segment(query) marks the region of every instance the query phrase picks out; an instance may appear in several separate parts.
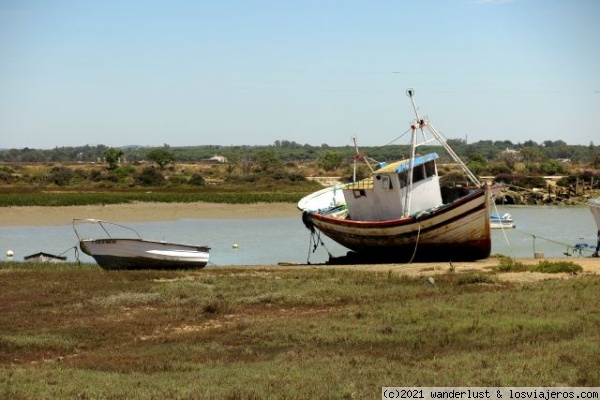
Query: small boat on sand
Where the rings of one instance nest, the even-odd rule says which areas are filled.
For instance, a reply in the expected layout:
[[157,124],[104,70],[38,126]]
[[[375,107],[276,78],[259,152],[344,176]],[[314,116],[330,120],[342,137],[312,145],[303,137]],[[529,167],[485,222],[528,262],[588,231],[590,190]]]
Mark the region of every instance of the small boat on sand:
[[[453,151],[439,132],[433,128],[429,121],[420,117],[413,98],[415,92],[411,88],[406,92],[411,101],[416,118],[411,124],[410,156],[391,163],[378,163],[373,167],[367,162],[372,175],[365,179],[344,184],[337,184],[310,194],[299,201],[298,207],[302,212],[302,220],[313,235],[323,234],[352,251],[338,261],[330,259],[330,263],[366,263],[428,261],[467,261],[488,258],[491,250],[490,215],[491,194],[487,185],[481,183]],[[454,191],[451,196],[443,196],[436,163],[438,153],[417,154],[417,148],[435,140],[439,141],[450,156],[461,168],[473,185],[470,190]],[[434,138],[427,138],[428,131]]]
[[[112,222],[93,219],[73,219],[73,227],[78,238],[81,251],[94,258],[101,267],[107,270],[152,269],[199,269],[205,267],[209,260],[210,246],[173,243],[142,239],[137,231],[129,227]],[[87,237],[83,235],[82,224],[92,224],[101,227],[102,237]],[[129,232],[131,237],[121,236],[115,236],[109,232],[114,231]]]
[[506,213],[501,216],[497,215],[490,215],[490,225],[491,229],[507,229],[516,228],[516,224],[514,222],[512,216],[508,213]]

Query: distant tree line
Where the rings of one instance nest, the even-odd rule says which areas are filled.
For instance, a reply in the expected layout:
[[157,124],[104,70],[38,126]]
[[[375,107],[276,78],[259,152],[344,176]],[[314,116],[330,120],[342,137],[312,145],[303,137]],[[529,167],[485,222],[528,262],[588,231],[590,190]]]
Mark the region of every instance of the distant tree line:
[[[119,160],[130,162],[153,161],[149,156],[161,150],[163,158],[169,158],[168,162],[196,162],[207,160],[216,155],[224,156],[230,160],[242,160],[256,157],[259,153],[270,152],[281,162],[315,162],[326,156],[330,159],[342,158],[348,160],[356,154],[356,149],[351,145],[335,147],[324,144],[319,146],[301,145],[293,141],[278,140],[269,146],[229,146],[207,145],[180,147],[172,147],[165,143],[162,147],[148,147],[132,146],[117,148]],[[592,164],[595,168],[599,167],[600,146],[595,146],[592,141],[588,146],[578,145],[567,145],[563,140],[538,142],[530,141],[515,144],[508,140],[500,141],[486,140],[468,144],[463,139],[451,139],[447,142],[463,160],[478,160],[485,163],[502,161],[509,165],[511,161],[506,158],[507,150],[518,152],[523,160],[533,165],[541,160],[568,160],[574,163]],[[61,162],[107,162],[106,155],[111,148],[105,145],[85,146],[76,147],[58,147],[51,149],[33,149],[29,148],[0,150],[0,162],[21,162],[25,163],[38,162],[54,163]],[[409,145],[391,145],[379,147],[360,147],[360,152],[375,160],[384,161],[395,160],[409,155]],[[442,157],[442,161],[447,160],[442,146],[422,146],[420,152],[436,151]]]

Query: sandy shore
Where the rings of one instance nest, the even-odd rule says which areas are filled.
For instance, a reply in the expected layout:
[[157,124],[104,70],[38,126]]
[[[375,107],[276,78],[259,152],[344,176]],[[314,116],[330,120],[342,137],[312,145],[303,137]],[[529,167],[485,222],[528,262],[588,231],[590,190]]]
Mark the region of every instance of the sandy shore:
[[188,218],[212,218],[216,219],[229,218],[267,218],[300,216],[300,212],[293,203],[271,203],[237,204],[206,203],[202,202],[190,203],[155,203],[140,202],[140,203],[108,205],[49,207],[0,207],[0,226],[29,226],[60,225],[69,224],[75,218],[91,218],[119,222],[164,221]]
[[[494,257],[486,259],[470,262],[455,262],[451,264],[447,262],[419,263],[405,264],[379,264],[359,265],[327,266],[327,268],[354,269],[358,269],[382,273],[391,272],[409,276],[434,277],[439,274],[451,272],[459,273],[478,272],[487,272],[491,271],[493,267],[499,265],[499,261]],[[520,282],[521,283],[555,279],[572,279],[585,275],[600,275],[600,258],[593,258],[585,257],[576,258],[570,257],[568,258],[551,258],[545,259],[545,261],[556,262],[563,261],[572,262],[582,267],[583,271],[582,273],[575,275],[564,273],[556,273],[556,274],[532,272],[517,272],[499,273],[497,276],[500,281]],[[515,260],[529,266],[537,265],[542,260],[531,258],[520,258]]]

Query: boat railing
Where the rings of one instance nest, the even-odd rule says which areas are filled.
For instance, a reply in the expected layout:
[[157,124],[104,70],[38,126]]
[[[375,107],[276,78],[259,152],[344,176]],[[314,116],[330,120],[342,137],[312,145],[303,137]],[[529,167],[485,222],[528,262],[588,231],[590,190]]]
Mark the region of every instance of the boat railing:
[[90,239],[84,236],[82,232],[76,228],[86,224],[89,225],[96,225],[100,227],[106,236],[104,236],[108,238],[112,238],[110,231],[116,229],[123,229],[129,232],[138,239],[142,239],[140,235],[137,231],[130,227],[113,222],[95,219],[73,219],[73,228],[75,233],[79,240],[86,239]]
[[373,178],[371,177],[372,178],[367,178],[356,182],[350,183],[347,184],[344,188],[344,189],[355,190],[362,190],[373,189]]

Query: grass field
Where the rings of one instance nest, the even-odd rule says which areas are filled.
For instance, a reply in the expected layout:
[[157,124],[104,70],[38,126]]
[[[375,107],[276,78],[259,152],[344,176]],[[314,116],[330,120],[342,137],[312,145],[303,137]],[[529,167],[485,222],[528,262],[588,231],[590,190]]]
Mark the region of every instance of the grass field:
[[519,283],[498,279],[504,272],[447,272],[435,275],[435,287],[422,279],[396,273],[319,267],[210,267],[197,271],[143,271],[107,272],[94,265],[56,265],[0,263],[0,398],[21,399],[207,399],[300,399],[317,398],[350,399],[381,398],[381,386],[600,386],[600,276],[577,274],[571,278]]

